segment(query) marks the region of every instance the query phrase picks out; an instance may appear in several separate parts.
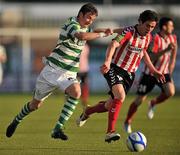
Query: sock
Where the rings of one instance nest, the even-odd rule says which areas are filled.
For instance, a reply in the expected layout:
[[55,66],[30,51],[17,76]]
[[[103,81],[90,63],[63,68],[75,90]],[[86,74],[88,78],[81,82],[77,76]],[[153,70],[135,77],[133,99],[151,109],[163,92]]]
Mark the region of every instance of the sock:
[[70,97],[68,97],[66,103],[65,103],[60,115],[60,116],[55,126],[54,130],[57,130],[62,129],[65,123],[66,122],[67,122],[73,113],[75,109],[77,104],[78,104],[78,100],[74,98]]
[[151,105],[154,106],[154,105],[162,103],[164,101],[168,98],[165,94],[166,93],[161,93],[158,97],[152,100],[151,101]]
[[105,108],[105,105],[106,101],[100,101],[99,103],[94,106],[86,108],[88,109],[86,111],[85,109],[85,114],[89,116],[90,115],[94,113],[101,113],[109,111]]
[[29,105],[29,101],[28,103],[24,105],[20,112],[15,118],[16,122],[19,123],[23,120],[25,116],[26,116],[31,112],[33,111],[31,109],[30,111]]
[[108,115],[108,126],[107,133],[114,132],[115,130],[115,125],[120,111],[122,103],[121,101],[117,99],[113,99],[112,103],[111,103]]
[[128,112],[125,122],[126,123],[130,124],[132,121],[132,119],[137,110],[138,107],[135,103],[134,101],[130,106]]

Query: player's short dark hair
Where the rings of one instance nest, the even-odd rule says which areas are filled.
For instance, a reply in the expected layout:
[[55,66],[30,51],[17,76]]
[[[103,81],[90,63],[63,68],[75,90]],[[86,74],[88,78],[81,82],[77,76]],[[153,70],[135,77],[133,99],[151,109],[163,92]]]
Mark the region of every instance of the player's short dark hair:
[[158,22],[158,17],[157,13],[151,10],[147,10],[143,11],[140,15],[138,20],[142,22],[143,23],[147,21],[154,21]]
[[85,3],[87,4],[83,5],[79,11],[78,15],[78,17],[81,12],[83,15],[89,12],[91,12],[91,13],[96,15],[97,17],[98,15],[98,11],[96,7],[91,3]]
[[169,17],[162,17],[159,21],[159,28],[161,31],[163,27],[165,24],[166,26],[168,22],[171,21],[173,22],[173,19]]

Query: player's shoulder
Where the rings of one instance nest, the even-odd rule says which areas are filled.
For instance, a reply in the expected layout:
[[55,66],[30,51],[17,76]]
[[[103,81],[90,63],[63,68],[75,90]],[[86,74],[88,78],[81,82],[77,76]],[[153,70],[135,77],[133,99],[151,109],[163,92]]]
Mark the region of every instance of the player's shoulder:
[[171,34],[171,38],[172,36],[176,41],[177,39],[177,35],[175,34]]
[[177,37],[176,34],[170,34],[169,33],[168,38],[170,41],[171,42],[176,42],[177,41]]
[[76,26],[80,25],[77,20],[76,17],[70,17],[66,20],[65,25],[78,25]]
[[151,37],[152,39],[150,40],[154,41],[158,41],[158,40],[161,36],[160,37],[159,33],[156,33],[152,34],[151,32]]
[[135,27],[133,26],[128,26],[124,28],[122,32],[122,35],[131,34],[135,31]]

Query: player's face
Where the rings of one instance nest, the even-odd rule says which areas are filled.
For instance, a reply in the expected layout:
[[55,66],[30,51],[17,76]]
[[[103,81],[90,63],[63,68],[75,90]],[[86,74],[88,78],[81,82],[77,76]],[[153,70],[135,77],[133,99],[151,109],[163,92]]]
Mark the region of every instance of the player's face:
[[172,34],[172,33],[174,29],[174,25],[172,21],[169,21],[165,27],[164,27],[166,34]]
[[157,23],[156,21],[147,21],[145,22],[140,24],[141,26],[141,32],[143,36],[144,34],[144,36],[148,34],[149,33],[151,33],[154,29]]
[[83,15],[81,12],[80,16],[79,20],[80,18],[80,23],[82,27],[88,27],[93,23],[97,16],[96,15],[91,13],[92,12],[89,12]]

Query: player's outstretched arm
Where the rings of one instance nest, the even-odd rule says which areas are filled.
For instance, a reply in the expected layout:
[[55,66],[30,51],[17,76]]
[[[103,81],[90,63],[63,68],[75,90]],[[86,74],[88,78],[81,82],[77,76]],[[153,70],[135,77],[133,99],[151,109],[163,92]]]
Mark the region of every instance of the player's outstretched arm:
[[93,32],[79,32],[75,33],[75,37],[79,39],[80,40],[93,40],[99,38],[106,37],[110,35],[112,35],[113,31],[111,29],[107,28],[108,29],[98,29]]
[[156,53],[157,52],[151,52],[149,55],[152,61],[156,61],[158,59],[163,55],[171,50],[173,50],[173,52],[175,48],[175,44],[171,43],[172,44],[169,44],[167,48]]
[[101,73],[104,74],[108,72],[109,71],[112,58],[117,47],[120,46],[120,43],[115,40],[113,40],[109,45],[106,52],[106,57],[104,63],[101,67],[100,70],[101,68]]
[[144,57],[143,58],[145,63],[150,70],[150,71],[157,79],[157,80],[162,82],[163,84],[165,82],[165,78],[163,74],[156,69],[152,63],[148,54],[146,53],[148,52],[144,52]]
[[177,44],[178,43],[176,43],[173,50],[172,51],[171,60],[170,58],[169,69],[171,75],[173,73],[176,62],[177,52],[177,47],[178,49]]
[[123,32],[124,28],[115,28],[117,29],[113,29],[113,33],[117,33],[120,34]]

